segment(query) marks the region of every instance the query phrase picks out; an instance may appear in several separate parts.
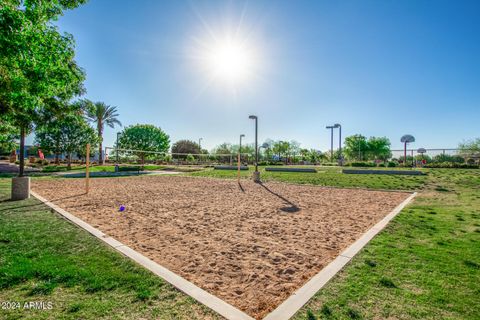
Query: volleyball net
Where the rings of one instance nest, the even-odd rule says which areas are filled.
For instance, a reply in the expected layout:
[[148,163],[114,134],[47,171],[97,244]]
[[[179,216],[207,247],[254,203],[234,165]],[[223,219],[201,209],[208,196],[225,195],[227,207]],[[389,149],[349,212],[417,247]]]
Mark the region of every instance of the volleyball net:
[[[181,165],[200,165],[233,164],[237,162],[238,153],[223,154],[201,153],[176,153],[126,149],[110,147],[105,147],[104,152],[104,162],[111,164],[136,164]],[[241,153],[241,163],[250,163],[254,158],[250,153]]]

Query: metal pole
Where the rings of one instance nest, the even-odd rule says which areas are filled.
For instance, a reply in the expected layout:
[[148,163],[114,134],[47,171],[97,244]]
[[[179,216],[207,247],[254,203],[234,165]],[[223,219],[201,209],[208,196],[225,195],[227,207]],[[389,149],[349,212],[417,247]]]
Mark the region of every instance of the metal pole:
[[260,183],[260,174],[258,171],[258,126],[258,117],[254,115],[250,115],[249,118],[250,119],[254,119],[255,121],[255,171],[253,177],[254,182]]
[[405,142],[404,145],[404,165],[406,168],[407,158],[406,160],[407,154],[407,142]]
[[331,162],[333,162],[333,127],[329,128],[331,129]]
[[342,156],[342,128],[340,124],[339,127],[339,161],[341,166],[343,165]]
[[256,160],[255,167],[255,171],[258,172],[258,118],[255,118],[255,154]]

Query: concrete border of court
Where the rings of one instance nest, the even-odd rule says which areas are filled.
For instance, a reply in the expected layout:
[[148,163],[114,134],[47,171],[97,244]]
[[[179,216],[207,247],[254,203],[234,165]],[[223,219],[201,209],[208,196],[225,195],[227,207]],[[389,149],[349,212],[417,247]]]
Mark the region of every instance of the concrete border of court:
[[331,262],[299,289],[298,289],[275,309],[262,319],[265,320],[286,320],[291,318],[298,311],[320,290],[369,242],[376,235],[387,226],[392,219],[401,212],[403,208],[409,204],[418,193],[414,192],[379,222],[362,235],[362,236],[341,253]]
[[[30,194],[65,218],[88,232],[104,242],[119,252],[133,260],[174,286],[181,291],[228,319],[235,320],[244,320],[242,319],[255,320],[252,317],[217,297],[209,293],[185,279],[174,273],[113,238],[107,235],[80,219],[34,192],[30,190]],[[396,207],[380,221],[367,231],[357,240],[341,253],[331,262],[305,284],[294,292],[291,296],[284,301],[275,309],[262,319],[264,320],[288,320],[298,311],[320,290],[372,239],[382,230],[383,230],[392,219],[401,212],[403,208],[409,204],[418,193],[414,191],[410,196]]]
[[110,246],[117,251],[121,253],[152,272],[192,298],[203,304],[227,319],[234,320],[255,320],[252,317],[217,297],[211,294],[185,279],[153,261],[136,251],[113,238],[105,234],[98,229],[92,226],[34,192],[30,190],[30,194],[62,216],[69,221],[83,229]]

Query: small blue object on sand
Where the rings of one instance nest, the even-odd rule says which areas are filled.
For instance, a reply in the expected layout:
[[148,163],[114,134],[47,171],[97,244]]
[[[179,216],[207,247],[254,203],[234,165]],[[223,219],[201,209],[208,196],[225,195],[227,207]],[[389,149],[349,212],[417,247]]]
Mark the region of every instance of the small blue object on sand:
[[125,211],[125,206],[121,205],[119,209],[120,213],[121,212]]

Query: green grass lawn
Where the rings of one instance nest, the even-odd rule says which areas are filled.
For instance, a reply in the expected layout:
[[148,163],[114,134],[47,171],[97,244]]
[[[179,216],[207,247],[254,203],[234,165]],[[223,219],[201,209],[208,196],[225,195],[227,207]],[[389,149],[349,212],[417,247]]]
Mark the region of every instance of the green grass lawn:
[[[408,176],[386,175],[366,175],[342,174],[340,167],[317,167],[318,173],[301,173],[269,172],[265,171],[265,167],[258,167],[263,181],[273,180],[291,183],[311,184],[325,186],[363,188],[398,190],[414,190],[422,188],[427,178],[426,176]],[[192,176],[199,176],[219,178],[237,178],[237,171],[233,170],[219,170],[209,169],[207,170],[191,173]],[[254,166],[250,166],[249,170],[241,171],[241,178],[247,178],[251,177],[254,170]]]
[[[428,169],[425,176],[343,175],[338,168],[319,168],[319,173],[292,173],[262,172],[262,179],[340,187],[365,187],[375,189],[416,190],[420,193],[412,204],[406,208],[376,237],[323,289],[293,318],[300,319],[479,319],[480,309],[480,182],[480,170],[444,169]],[[53,301],[54,309],[47,311],[0,311],[0,318],[17,319],[21,318],[124,319],[201,319],[216,318],[214,314],[143,269],[104,245],[94,238],[58,217],[35,200],[16,202],[5,201],[9,193],[10,179],[0,179],[0,301]],[[208,169],[189,175],[222,178],[236,178],[236,171],[216,171]],[[251,171],[242,171],[242,179],[251,176]]]
[[480,170],[432,169],[428,173],[422,192],[411,205],[392,221],[386,229],[369,243],[364,250],[301,310],[293,319],[480,319]]
[[0,179],[0,304],[5,302],[19,302],[22,307],[25,302],[37,301],[50,302],[54,305],[51,310],[5,310],[0,306],[0,319],[197,319],[215,319],[219,318],[216,314],[175,289],[158,277],[124,257],[89,234],[59,217],[35,199],[16,202],[7,201],[10,190],[10,179]]

